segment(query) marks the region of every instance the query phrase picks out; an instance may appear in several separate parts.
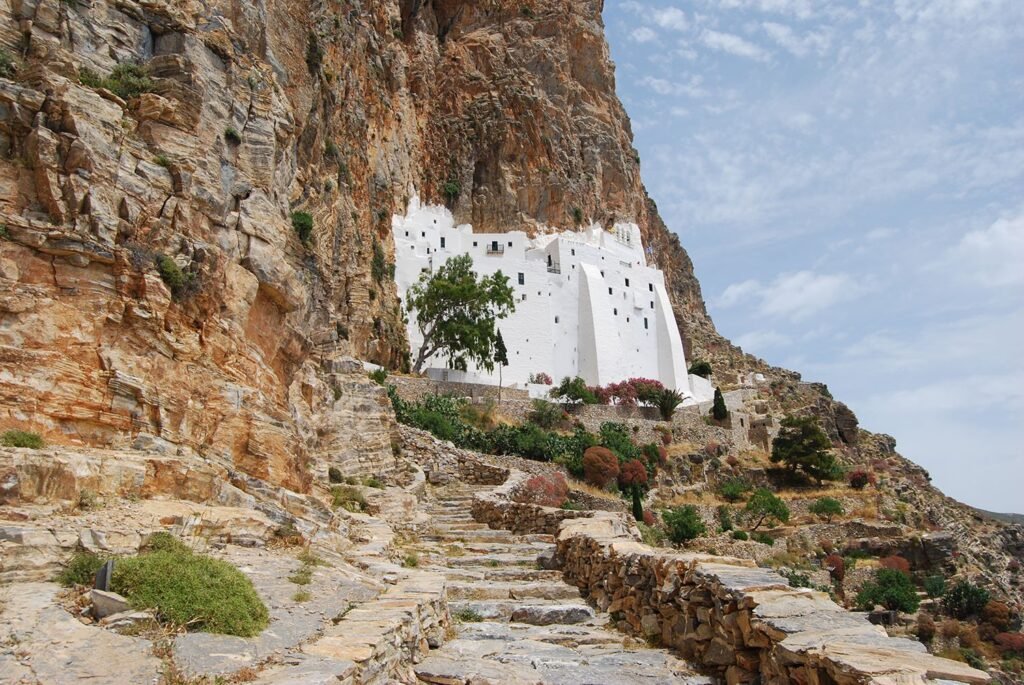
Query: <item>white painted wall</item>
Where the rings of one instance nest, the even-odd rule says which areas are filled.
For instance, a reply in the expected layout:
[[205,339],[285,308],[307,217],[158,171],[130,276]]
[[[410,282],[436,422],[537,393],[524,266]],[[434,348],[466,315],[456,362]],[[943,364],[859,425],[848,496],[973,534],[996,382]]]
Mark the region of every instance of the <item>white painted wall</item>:
[[[515,291],[516,312],[498,324],[508,349],[509,365],[501,371],[504,384],[525,386],[531,373],[546,372],[558,383],[564,376],[582,376],[590,385],[603,385],[633,377],[655,378],[693,401],[682,344],[660,270],[648,267],[637,225],[619,222],[609,232],[596,224],[580,232],[548,233],[532,239],[520,231],[496,234],[474,233],[469,225],[456,226],[450,212],[444,207],[422,205],[415,193],[404,216],[393,215],[392,226],[396,250],[396,280],[401,298],[424,271],[431,272],[451,257],[470,253],[477,274],[488,275],[502,271]],[[491,373],[472,367],[466,373],[446,369],[447,359],[435,356],[428,364],[430,377],[497,385],[498,371]],[[409,314],[408,334],[414,358],[423,341],[413,314]]]

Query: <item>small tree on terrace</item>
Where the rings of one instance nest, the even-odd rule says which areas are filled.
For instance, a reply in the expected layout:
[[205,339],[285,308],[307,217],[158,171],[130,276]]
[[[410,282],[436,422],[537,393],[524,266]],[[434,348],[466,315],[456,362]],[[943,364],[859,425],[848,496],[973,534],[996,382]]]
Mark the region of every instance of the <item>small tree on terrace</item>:
[[630,491],[632,502],[632,510],[635,520],[643,521],[642,492],[648,481],[648,475],[645,467],[638,459],[628,461],[622,465],[618,477],[621,489]]
[[450,259],[433,274],[424,273],[409,290],[406,303],[410,313],[415,312],[416,322],[424,340],[412,370],[420,373],[426,361],[439,352],[447,354],[450,369],[466,370],[468,362],[472,362],[489,371],[494,367],[496,342],[498,338],[496,322],[512,313],[515,308],[513,289],[508,285],[508,279],[499,271],[492,275],[479,278],[472,269],[472,258],[467,254]]
[[500,330],[498,330],[494,346],[494,353],[493,360],[498,365],[499,375],[499,385],[498,402],[501,403],[502,382],[502,370],[503,366],[508,365],[507,349],[503,340]]
[[766,488],[759,488],[750,497],[745,507],[746,512],[750,520],[755,522],[752,530],[756,531],[765,521],[776,521],[782,523],[788,522],[790,513],[788,507],[781,499]]
[[799,469],[820,482],[824,480],[836,480],[842,476],[841,470],[830,451],[832,445],[813,417],[786,417],[780,423],[781,429],[772,442],[771,461],[775,463],[782,462],[793,471]]
[[713,418],[717,421],[723,421],[729,416],[729,412],[725,403],[724,398],[719,388],[715,388],[712,411]]
[[835,498],[827,497],[823,497],[815,501],[809,508],[810,513],[814,514],[826,520],[830,524],[834,516],[840,516],[844,514],[844,508],[841,502]]

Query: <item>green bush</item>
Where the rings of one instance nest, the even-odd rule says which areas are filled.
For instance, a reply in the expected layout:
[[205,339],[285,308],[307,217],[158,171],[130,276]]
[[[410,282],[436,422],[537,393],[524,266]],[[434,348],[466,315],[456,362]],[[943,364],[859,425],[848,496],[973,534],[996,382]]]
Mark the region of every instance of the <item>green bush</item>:
[[443,185],[443,192],[449,203],[457,199],[461,192],[461,185],[456,179],[450,179]]
[[726,505],[721,505],[717,507],[716,512],[720,528],[722,532],[727,532],[733,530],[734,524],[732,518],[732,510]]
[[372,370],[368,375],[369,379],[379,385],[384,386],[388,377],[388,371],[383,368]]
[[561,422],[563,414],[563,410],[559,405],[540,399],[534,399],[532,402],[532,408],[526,417],[530,422],[542,428],[547,429],[553,428]]
[[552,398],[561,399],[568,402],[588,404],[598,404],[599,400],[593,391],[587,387],[586,383],[582,378],[577,376],[572,378],[568,377],[563,378],[560,384],[552,389],[549,393]]
[[193,276],[181,270],[176,261],[169,256],[162,254],[158,254],[155,259],[157,269],[162,280],[168,287],[173,298],[177,299],[181,299],[187,296],[190,292],[192,288],[194,280]]
[[729,417],[729,411],[725,403],[724,398],[719,388],[715,388],[712,411],[712,417],[717,421],[723,421]]
[[13,79],[17,71],[17,64],[11,54],[6,50],[0,48],[0,78]]
[[343,476],[339,468],[332,466],[328,470],[328,479],[331,484],[335,484],[343,482]]
[[811,588],[812,586],[809,575],[797,571],[793,569],[780,569],[779,574],[786,578],[790,586],[796,588]]
[[822,431],[814,417],[796,417],[788,416],[781,420],[779,433],[772,442],[771,462],[776,463],[781,462],[794,472],[798,469],[820,482],[824,480],[836,480],[843,477],[843,472],[831,452],[832,445],[826,434]]
[[115,565],[111,585],[113,590],[125,596],[133,608],[155,610],[160,620],[202,631],[249,637],[256,635],[269,624],[269,614],[250,581],[241,571],[224,561],[193,553],[177,540],[165,534],[151,538],[148,550],[134,557],[120,559]]
[[864,583],[856,599],[857,605],[865,610],[870,610],[876,605],[881,605],[887,609],[911,613],[915,612],[920,605],[915,586],[908,575],[898,570],[892,569],[880,568],[875,573],[874,579]]
[[605,422],[600,426],[599,435],[602,445],[616,454],[622,462],[638,459],[641,454],[640,448],[634,443],[630,429],[625,424],[614,422]]
[[645,544],[654,547],[664,546],[665,532],[656,526],[650,526],[639,520],[636,524],[641,534],[642,540]]
[[83,85],[93,88],[104,88],[114,93],[123,100],[129,100],[153,90],[153,82],[149,77],[144,66],[130,62],[124,62],[115,66],[108,77],[102,77],[95,72],[87,68],[82,68],[79,73],[79,82]]
[[845,512],[844,507],[840,501],[834,498],[828,497],[822,497],[815,501],[809,508],[809,512],[825,519],[830,524],[834,516],[842,516]]
[[752,540],[764,545],[773,546],[774,544],[774,540],[771,536],[766,533],[760,532],[753,532],[749,535]]
[[572,212],[573,220],[576,225],[582,225],[584,218],[583,210],[578,207],[573,207]]
[[784,523],[788,522],[790,513],[788,508],[782,500],[766,488],[759,488],[749,498],[745,507],[745,511],[750,520],[754,522],[753,529],[754,531],[765,522],[773,522]]
[[696,375],[708,379],[712,374],[712,367],[709,362],[702,360],[695,360],[688,370],[688,374]]
[[946,582],[944,577],[940,575],[933,575],[925,578],[923,582],[923,588],[930,598],[938,598],[944,595],[946,591]]
[[383,246],[375,239],[373,243],[371,265],[371,274],[374,281],[380,283],[386,279],[389,274],[387,261]]
[[744,531],[740,530],[736,530],[732,532],[732,539],[737,540],[745,541],[749,539],[749,535]]
[[979,614],[990,599],[989,591],[968,581],[959,581],[948,589],[943,597],[943,606],[950,615],[958,619],[965,619]]
[[230,144],[236,146],[242,144],[242,137],[239,131],[233,126],[228,126],[224,132],[224,139]]
[[301,241],[305,243],[311,238],[313,229],[313,218],[308,212],[302,211],[294,211],[291,216],[292,226]]
[[343,508],[349,511],[356,512],[360,512],[366,509],[367,503],[363,495],[355,486],[347,485],[339,485],[331,488],[332,503],[335,508]]
[[38,449],[44,448],[45,444],[41,436],[34,432],[12,429],[0,434],[0,445],[7,447]]
[[665,388],[660,391],[655,397],[655,405],[658,409],[662,419],[665,421],[671,421],[676,410],[684,399],[681,393],[676,390]]
[[107,559],[89,551],[80,551],[75,553],[56,577],[56,582],[65,587],[71,587],[75,585],[82,585],[93,586],[96,574],[103,565]]
[[725,499],[730,502],[736,502],[742,499],[751,489],[750,483],[745,478],[733,478],[722,483],[719,487],[719,494]]
[[696,507],[692,505],[686,505],[682,507],[668,510],[663,513],[663,519],[668,529],[668,535],[670,540],[675,543],[683,543],[703,535],[706,531],[706,527],[702,520]]

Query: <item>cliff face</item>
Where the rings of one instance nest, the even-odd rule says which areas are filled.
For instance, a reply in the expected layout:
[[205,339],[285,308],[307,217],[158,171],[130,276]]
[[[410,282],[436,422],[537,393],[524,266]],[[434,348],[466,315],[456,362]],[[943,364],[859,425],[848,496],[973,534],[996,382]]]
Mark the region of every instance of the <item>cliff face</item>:
[[[639,223],[667,276],[687,339],[712,332],[688,258],[645,195],[626,114],[616,97],[598,1],[471,2],[217,2],[0,1],[0,43],[18,66],[11,79],[0,79],[0,222],[6,226],[2,255],[0,424],[33,427],[53,443],[146,444],[225,455],[243,469],[301,489],[308,455],[322,442],[309,419],[332,402],[332,382],[322,371],[324,355],[348,354],[399,367],[406,349],[398,304],[389,274],[391,212],[403,206],[412,187],[483,231],[633,220]],[[171,257],[183,275],[173,294],[157,268],[158,255]],[[293,211],[312,215],[313,233],[303,242],[291,224]],[[134,74],[114,71],[129,61],[144,67],[146,82],[132,91]]]

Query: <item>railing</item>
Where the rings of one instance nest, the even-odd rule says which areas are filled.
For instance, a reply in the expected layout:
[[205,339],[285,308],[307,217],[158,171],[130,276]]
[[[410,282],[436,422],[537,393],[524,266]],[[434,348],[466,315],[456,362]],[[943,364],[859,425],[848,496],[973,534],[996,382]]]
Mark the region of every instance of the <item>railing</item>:
[[547,273],[559,274],[561,273],[561,269],[559,264],[552,264],[547,266]]
[[493,254],[499,254],[499,255],[504,253],[505,246],[503,245],[488,244],[487,246],[486,253],[490,255]]

